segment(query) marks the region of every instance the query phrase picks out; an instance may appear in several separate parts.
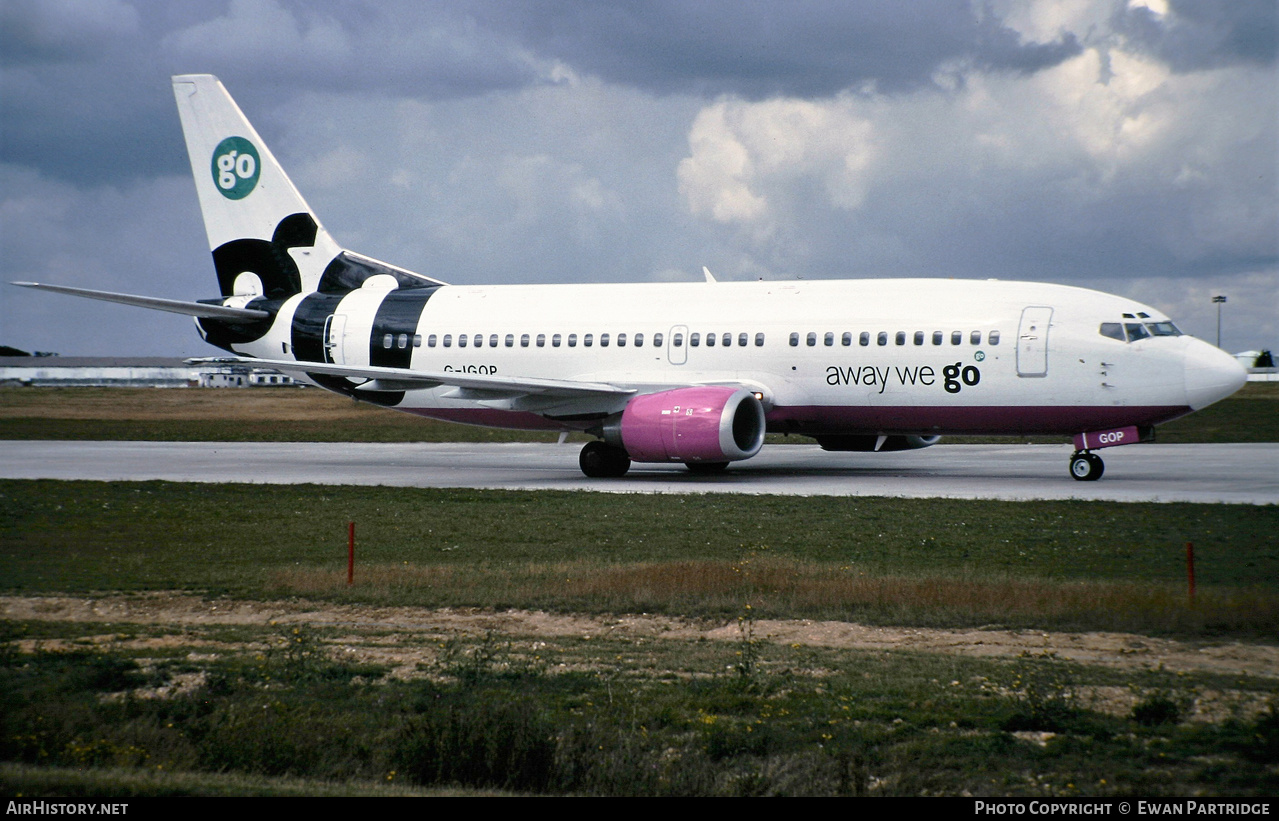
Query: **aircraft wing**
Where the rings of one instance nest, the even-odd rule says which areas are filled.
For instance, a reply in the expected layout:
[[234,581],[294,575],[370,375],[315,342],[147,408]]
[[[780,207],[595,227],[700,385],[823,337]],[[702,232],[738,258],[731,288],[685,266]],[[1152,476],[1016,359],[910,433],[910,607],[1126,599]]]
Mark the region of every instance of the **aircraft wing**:
[[376,366],[351,366],[327,363],[249,358],[221,358],[217,361],[279,370],[290,373],[320,374],[372,381],[360,389],[380,391],[398,391],[426,389],[446,385],[459,389],[455,398],[479,400],[508,399],[531,395],[566,398],[600,397],[634,395],[636,390],[606,383],[524,377],[511,377],[453,372],[428,372]]

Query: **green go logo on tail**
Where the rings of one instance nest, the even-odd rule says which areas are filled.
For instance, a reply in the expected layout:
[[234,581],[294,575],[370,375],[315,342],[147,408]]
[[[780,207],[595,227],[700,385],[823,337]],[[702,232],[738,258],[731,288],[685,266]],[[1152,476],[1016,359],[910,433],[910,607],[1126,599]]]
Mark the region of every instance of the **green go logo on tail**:
[[233,200],[244,199],[255,187],[259,178],[260,160],[257,150],[247,139],[240,137],[228,137],[219,143],[212,156],[212,175],[217,188],[223,196]]

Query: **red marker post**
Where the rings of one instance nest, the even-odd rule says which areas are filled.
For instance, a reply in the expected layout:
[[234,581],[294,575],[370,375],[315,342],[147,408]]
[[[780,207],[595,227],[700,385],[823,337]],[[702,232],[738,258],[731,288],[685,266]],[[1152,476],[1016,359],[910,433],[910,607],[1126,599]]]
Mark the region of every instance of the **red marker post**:
[[355,524],[353,521],[348,523],[348,576],[347,581],[348,585],[353,585],[353,578],[355,554]]
[[1187,541],[1186,546],[1186,552],[1188,579],[1189,598],[1191,606],[1194,606],[1195,592],[1194,551],[1193,543]]

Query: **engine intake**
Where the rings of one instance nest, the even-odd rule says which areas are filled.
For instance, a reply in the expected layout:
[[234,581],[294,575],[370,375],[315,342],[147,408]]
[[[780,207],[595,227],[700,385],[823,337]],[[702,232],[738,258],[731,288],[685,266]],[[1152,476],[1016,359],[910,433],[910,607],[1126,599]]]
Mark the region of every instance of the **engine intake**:
[[720,463],[748,459],[757,454],[763,443],[766,423],[763,405],[754,394],[744,389],[720,386],[683,388],[638,396],[630,401],[622,413],[609,420],[602,429],[605,442],[624,448],[632,460],[642,462]]

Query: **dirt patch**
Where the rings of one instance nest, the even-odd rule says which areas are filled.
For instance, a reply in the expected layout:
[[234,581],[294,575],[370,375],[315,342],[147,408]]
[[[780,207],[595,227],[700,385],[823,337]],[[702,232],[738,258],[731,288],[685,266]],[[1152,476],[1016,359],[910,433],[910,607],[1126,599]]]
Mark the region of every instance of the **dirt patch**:
[[[0,618],[16,620],[162,625],[166,626],[303,624],[316,627],[349,629],[361,635],[348,642],[337,641],[338,651],[399,667],[410,666],[432,651],[426,646],[459,635],[479,636],[490,632],[510,637],[653,638],[733,642],[741,640],[738,624],[643,614],[599,616],[538,612],[341,605],[301,601],[261,602],[205,598],[180,592],[97,597],[0,597]],[[1025,630],[981,629],[956,630],[866,626],[847,622],[799,620],[757,620],[754,625],[754,638],[785,644],[851,649],[944,653],[976,657],[1015,657],[1025,652],[1054,654],[1059,658],[1122,669],[1163,669],[1173,672],[1197,672],[1279,678],[1279,646],[1236,642],[1189,642],[1119,633],[1059,633]]]

